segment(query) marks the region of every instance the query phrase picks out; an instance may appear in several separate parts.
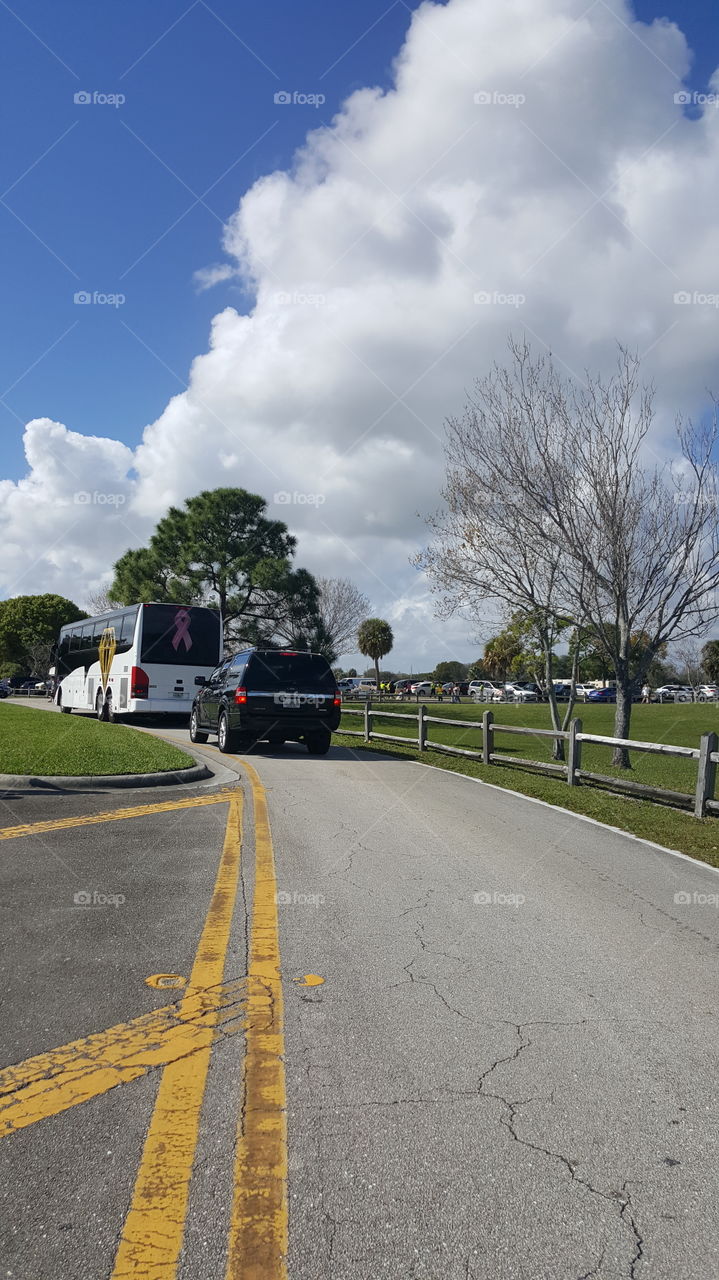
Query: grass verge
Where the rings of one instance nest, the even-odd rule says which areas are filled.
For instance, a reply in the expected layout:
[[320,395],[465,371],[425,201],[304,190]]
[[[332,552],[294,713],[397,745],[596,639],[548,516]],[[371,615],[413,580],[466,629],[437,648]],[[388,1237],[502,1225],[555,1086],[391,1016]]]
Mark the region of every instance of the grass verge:
[[161,772],[190,767],[195,763],[194,759],[176,747],[160,739],[119,724],[108,724],[87,718],[47,713],[41,710],[0,703],[0,773],[47,776],[107,776],[123,774]]
[[[336,735],[336,745],[412,759],[551,803],[684,853],[713,866],[719,866],[719,818],[696,819],[683,811],[648,801],[634,799],[586,785],[571,788],[561,779],[543,776],[511,765],[484,766],[480,762],[385,742],[362,743],[360,738]],[[697,746],[701,733],[717,727],[717,707],[706,705],[681,704],[677,706],[635,707],[631,735],[643,740]],[[696,762],[633,752],[632,779],[691,793],[694,789]],[[496,750],[532,759],[551,760],[550,744],[548,739],[497,734]],[[494,709],[496,722],[549,728],[547,707],[502,705]],[[586,705],[578,711],[587,732],[611,733],[613,707]],[[434,725],[428,727],[434,739],[478,750],[482,737],[474,731]],[[607,774],[617,772],[610,767],[610,748],[585,746],[584,767]],[[482,706],[427,706],[428,714],[481,721]],[[411,735],[415,726],[406,721],[378,720],[375,727],[383,732]],[[342,728],[359,728],[361,717],[344,716]],[[411,706],[393,707],[407,713]]]

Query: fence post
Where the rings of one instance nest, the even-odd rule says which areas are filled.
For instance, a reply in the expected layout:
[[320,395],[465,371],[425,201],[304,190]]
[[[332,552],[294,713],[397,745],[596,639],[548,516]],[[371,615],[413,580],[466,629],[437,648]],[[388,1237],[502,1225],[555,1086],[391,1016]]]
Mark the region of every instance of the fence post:
[[711,759],[711,754],[717,751],[717,733],[710,732],[702,735],[700,742],[700,753],[698,763],[697,779],[694,812],[694,816],[698,818],[705,816],[707,799],[713,798],[716,778],[716,765]]
[[369,697],[365,700],[364,711],[364,741],[368,743],[370,740],[370,731],[371,727],[370,716],[370,711],[371,705]]
[[578,737],[582,730],[582,719],[575,718],[570,722],[567,757],[567,783],[571,786],[576,786],[576,774],[581,765],[581,741]]
[[488,766],[491,762],[493,723],[493,713],[490,709],[483,712],[482,724],[483,744],[483,763]]
[[426,748],[426,708],[424,704],[420,704],[418,708],[418,750],[423,752]]

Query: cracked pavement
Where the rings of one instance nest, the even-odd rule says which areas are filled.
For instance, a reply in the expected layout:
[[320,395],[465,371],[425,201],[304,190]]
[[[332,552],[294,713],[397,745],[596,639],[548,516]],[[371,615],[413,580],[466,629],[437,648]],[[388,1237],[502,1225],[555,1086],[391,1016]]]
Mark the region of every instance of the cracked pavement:
[[[719,1274],[718,931],[719,911],[701,896],[719,893],[719,874],[574,817],[445,772],[335,748],[322,760],[291,746],[250,757],[267,790],[277,872],[288,1104],[289,1280],[706,1280]],[[12,1063],[172,1004],[176,997],[144,985],[148,973],[188,972],[217,865],[224,827],[223,807],[8,842],[2,854],[6,888],[3,1063]],[[82,1280],[107,1276],[154,1101],[158,1071],[18,1133],[0,1146],[4,1203],[0,1256],[8,1280]],[[212,1058],[178,1280],[223,1278],[229,1212],[243,1036],[218,1035]],[[252,860],[245,856],[225,979],[230,997],[241,999],[253,889]],[[121,910],[78,912],[72,892],[87,885],[126,896]],[[17,821],[54,817],[45,798],[15,803]],[[63,800],[63,813],[84,813],[108,801],[75,796]],[[307,974],[321,975],[322,985],[301,985]]]
[[679,1280],[719,1274],[719,1189],[713,1174],[719,1154],[718,913],[714,907],[676,905],[676,892],[719,893],[717,873],[555,810],[411,763],[334,751],[319,772],[290,751],[252,758],[268,790],[279,885],[301,898],[280,908],[283,974],[318,973],[326,980],[308,999],[286,981],[286,1031],[290,1188],[290,1277],[294,1280],[546,1280]]

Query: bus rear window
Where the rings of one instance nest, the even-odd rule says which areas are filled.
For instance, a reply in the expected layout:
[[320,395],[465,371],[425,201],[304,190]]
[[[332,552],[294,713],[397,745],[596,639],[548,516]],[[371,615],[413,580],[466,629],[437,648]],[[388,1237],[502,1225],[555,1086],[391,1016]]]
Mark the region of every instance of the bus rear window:
[[196,667],[215,667],[220,659],[220,623],[219,614],[206,608],[172,605],[147,605],[142,610],[141,664],[186,665]]
[[262,651],[253,653],[249,661],[244,681],[246,688],[257,691],[294,690],[305,690],[311,692],[334,692],[336,682],[326,659],[318,655],[305,653],[285,653],[278,651]]

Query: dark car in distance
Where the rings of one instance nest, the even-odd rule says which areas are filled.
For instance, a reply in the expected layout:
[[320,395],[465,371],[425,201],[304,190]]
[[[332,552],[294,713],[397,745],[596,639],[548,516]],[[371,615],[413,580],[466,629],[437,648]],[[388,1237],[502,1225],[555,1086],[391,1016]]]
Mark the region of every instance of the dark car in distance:
[[322,655],[304,651],[256,649],[243,650],[227,658],[208,678],[197,676],[194,681],[199,687],[193,701],[190,719],[190,738],[193,743],[205,743],[210,733],[217,733],[219,750],[225,753],[248,747],[261,740],[268,740],[272,746],[295,740],[304,743],[311,754],[324,755],[329,749],[332,733],[339,725],[341,713],[341,696],[328,663]]

